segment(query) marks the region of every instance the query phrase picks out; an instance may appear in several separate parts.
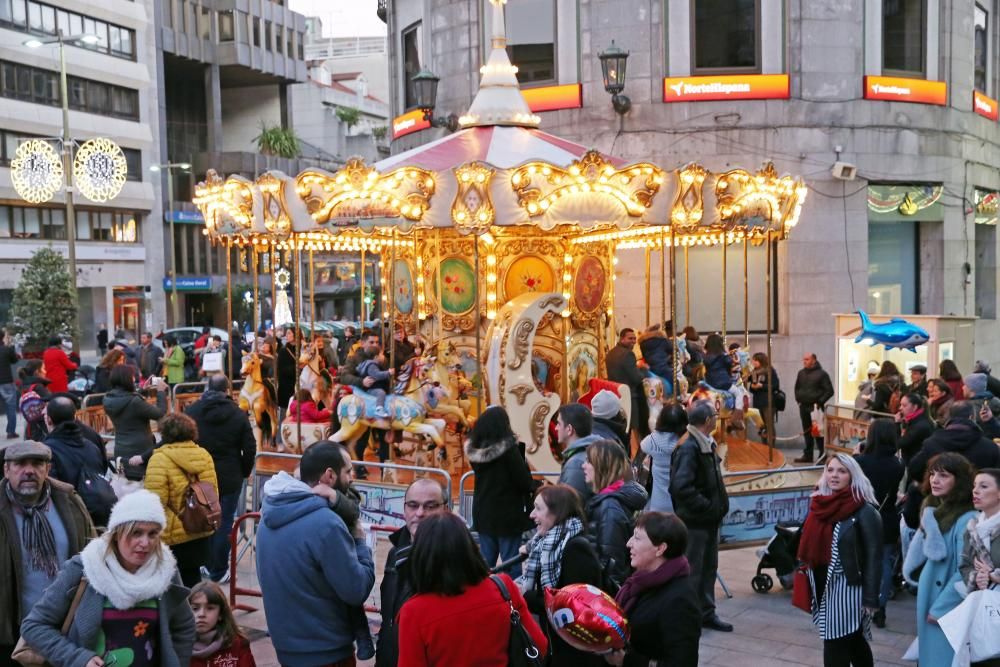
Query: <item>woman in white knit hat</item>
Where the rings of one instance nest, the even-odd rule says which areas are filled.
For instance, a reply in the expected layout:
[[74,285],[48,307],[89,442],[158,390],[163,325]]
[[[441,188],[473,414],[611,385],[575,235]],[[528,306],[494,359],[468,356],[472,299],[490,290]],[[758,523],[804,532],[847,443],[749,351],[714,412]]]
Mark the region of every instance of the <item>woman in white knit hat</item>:
[[[112,510],[107,532],[62,566],[60,573],[25,619],[21,629],[22,638],[56,667],[101,667],[114,664],[132,667],[188,667],[195,634],[195,620],[186,599],[188,590],[181,585],[173,554],[159,539],[167,520],[160,500],[155,494],[142,490],[121,498]],[[59,631],[80,586],[85,587],[67,635]]]

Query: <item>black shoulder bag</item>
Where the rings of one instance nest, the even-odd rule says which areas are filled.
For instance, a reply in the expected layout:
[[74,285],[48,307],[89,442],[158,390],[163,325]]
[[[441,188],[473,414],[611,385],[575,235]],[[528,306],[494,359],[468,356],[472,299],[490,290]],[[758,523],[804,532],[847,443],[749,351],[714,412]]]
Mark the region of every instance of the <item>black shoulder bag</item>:
[[490,579],[498,588],[503,598],[509,604],[511,629],[508,645],[509,667],[541,667],[545,666],[545,661],[530,635],[522,625],[520,614],[514,606],[507,588],[501,577],[494,575],[490,575]]

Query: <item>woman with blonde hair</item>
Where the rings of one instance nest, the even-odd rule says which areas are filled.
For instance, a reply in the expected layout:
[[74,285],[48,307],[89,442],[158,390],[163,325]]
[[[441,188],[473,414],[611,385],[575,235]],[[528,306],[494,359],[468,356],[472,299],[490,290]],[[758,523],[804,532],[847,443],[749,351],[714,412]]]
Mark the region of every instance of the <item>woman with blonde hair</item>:
[[[187,589],[181,584],[173,554],[159,539],[166,524],[166,516],[158,498],[148,491],[141,490],[121,498],[112,510],[107,532],[63,565],[58,575],[21,624],[22,638],[52,665],[83,667],[103,667],[114,663],[166,667],[188,667],[195,635],[195,621],[187,600]],[[79,598],[79,604],[67,634],[60,631],[74,598]]]
[[796,576],[794,599],[809,599],[813,620],[824,642],[824,667],[844,666],[867,667],[873,666],[873,655],[868,642],[871,637],[870,622],[878,608],[882,561],[882,528],[873,487],[856,460],[844,453],[836,453],[827,463],[817,488],[811,498],[809,511],[802,529],[797,557],[805,570],[806,578]]
[[614,441],[602,440],[589,444],[583,468],[585,479],[596,494],[588,500],[586,510],[590,533],[593,537],[597,548],[598,557],[613,590],[607,592],[614,593],[630,574],[630,556],[626,545],[634,530],[634,515],[645,506],[649,496],[644,488],[633,479],[632,468],[624,449]]

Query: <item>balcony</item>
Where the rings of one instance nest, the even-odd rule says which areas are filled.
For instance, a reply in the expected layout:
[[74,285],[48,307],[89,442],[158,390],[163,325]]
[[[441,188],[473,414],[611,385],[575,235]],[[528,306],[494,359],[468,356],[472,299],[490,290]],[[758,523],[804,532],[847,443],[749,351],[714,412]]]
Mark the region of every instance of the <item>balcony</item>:
[[388,0],[378,0],[377,9],[377,15],[383,22],[387,22]]

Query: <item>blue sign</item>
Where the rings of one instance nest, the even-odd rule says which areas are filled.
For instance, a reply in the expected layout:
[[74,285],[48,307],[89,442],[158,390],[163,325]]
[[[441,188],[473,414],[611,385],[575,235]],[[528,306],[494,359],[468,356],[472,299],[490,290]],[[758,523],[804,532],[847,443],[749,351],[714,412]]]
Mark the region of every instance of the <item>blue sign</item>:
[[[191,224],[204,224],[204,219],[201,213],[197,211],[174,210],[172,213],[172,219],[174,223]],[[171,211],[164,211],[164,222],[171,222]]]
[[[212,288],[212,278],[209,276],[182,276],[177,279],[177,291],[210,291]],[[172,291],[172,281],[170,277],[164,277],[163,282],[163,287],[165,291]]]

